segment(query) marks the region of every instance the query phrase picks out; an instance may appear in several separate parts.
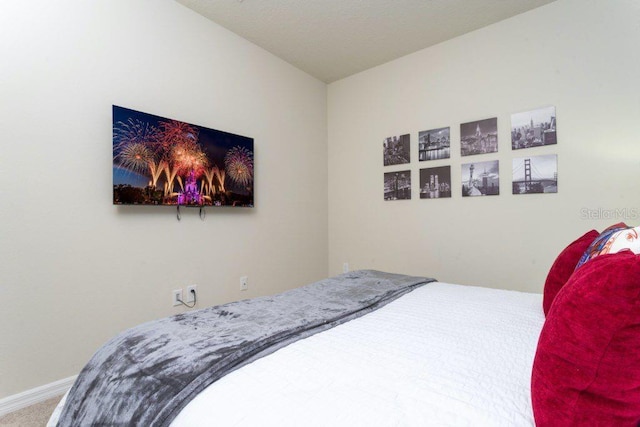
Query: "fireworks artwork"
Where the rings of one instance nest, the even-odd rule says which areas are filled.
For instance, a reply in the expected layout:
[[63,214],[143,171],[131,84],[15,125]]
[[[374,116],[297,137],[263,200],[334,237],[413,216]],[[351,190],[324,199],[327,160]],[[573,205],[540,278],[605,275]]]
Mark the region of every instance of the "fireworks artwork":
[[113,204],[220,206],[253,206],[254,163],[252,138],[194,125],[113,105]]
[[236,146],[227,152],[225,159],[225,166],[231,179],[236,182],[245,186],[250,184],[253,179],[253,157],[251,152],[244,147]]

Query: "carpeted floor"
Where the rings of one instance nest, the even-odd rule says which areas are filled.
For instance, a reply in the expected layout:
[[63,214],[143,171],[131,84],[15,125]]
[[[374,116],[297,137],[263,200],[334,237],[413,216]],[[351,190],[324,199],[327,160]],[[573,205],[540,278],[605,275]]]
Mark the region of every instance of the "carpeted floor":
[[33,405],[0,417],[0,427],[45,427],[52,413],[62,396],[57,396],[59,397],[52,398],[38,404]]

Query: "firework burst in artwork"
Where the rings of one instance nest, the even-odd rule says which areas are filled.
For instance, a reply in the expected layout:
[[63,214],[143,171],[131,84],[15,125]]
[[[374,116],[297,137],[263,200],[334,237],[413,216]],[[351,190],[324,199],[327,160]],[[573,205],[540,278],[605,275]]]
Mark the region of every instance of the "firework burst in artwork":
[[155,186],[157,179],[157,175],[154,148],[157,145],[159,134],[158,128],[138,119],[129,118],[126,122],[121,121],[116,124],[113,129],[114,144],[114,161],[124,168],[136,173],[145,174],[150,173]]
[[253,153],[244,147],[236,146],[229,150],[226,155],[224,160],[225,164],[225,168],[228,176],[235,182],[242,185],[247,185],[253,181]]
[[144,144],[137,142],[128,144],[123,147],[118,155],[118,159],[121,166],[136,173],[147,173],[149,168],[149,164],[153,162],[153,154]]
[[207,156],[197,144],[193,141],[184,141],[172,147],[170,155],[171,161],[179,175],[186,175],[192,172],[196,177],[196,178],[202,175],[209,164]]
[[151,147],[156,144],[160,135],[158,128],[138,119],[129,118],[126,122],[118,122],[113,129],[113,135],[115,143],[115,150],[117,153],[121,149],[131,144],[141,144],[147,147]]
[[170,150],[174,146],[180,144],[186,144],[195,143],[198,139],[198,129],[192,125],[179,121],[171,120],[169,121],[163,121],[159,123],[160,128],[161,128],[159,132],[161,149],[166,152]]

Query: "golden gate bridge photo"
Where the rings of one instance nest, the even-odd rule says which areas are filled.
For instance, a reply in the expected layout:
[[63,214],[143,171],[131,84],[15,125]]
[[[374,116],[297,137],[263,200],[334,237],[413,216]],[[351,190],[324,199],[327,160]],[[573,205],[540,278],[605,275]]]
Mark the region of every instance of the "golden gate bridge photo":
[[557,154],[549,155],[533,156],[513,159],[512,168],[513,173],[512,188],[512,194],[519,194],[552,193],[557,193]]

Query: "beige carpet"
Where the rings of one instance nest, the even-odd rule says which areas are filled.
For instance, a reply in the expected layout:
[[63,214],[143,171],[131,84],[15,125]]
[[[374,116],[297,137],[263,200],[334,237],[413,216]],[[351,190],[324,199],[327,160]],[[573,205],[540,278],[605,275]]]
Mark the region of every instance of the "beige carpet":
[[62,397],[63,396],[58,397],[52,398],[38,404],[33,405],[0,417],[0,427],[45,427],[51,414]]

